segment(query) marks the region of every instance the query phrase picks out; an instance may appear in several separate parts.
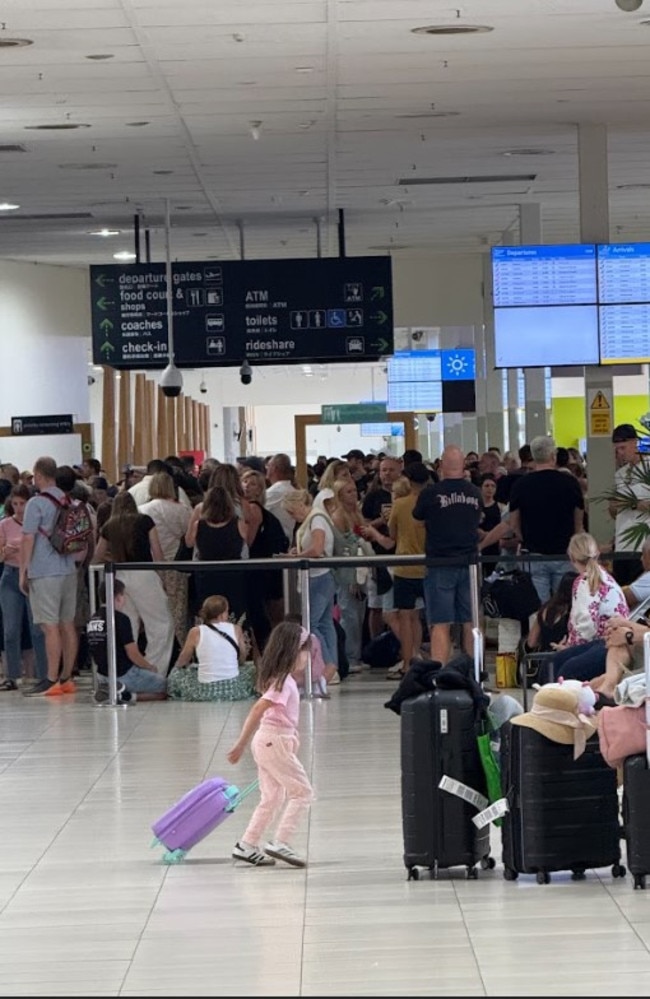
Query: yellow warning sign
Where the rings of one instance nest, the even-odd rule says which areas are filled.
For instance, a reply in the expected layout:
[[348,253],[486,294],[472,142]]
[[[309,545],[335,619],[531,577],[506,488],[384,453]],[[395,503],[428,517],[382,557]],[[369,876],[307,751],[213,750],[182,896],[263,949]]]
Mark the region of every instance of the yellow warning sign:
[[589,395],[589,436],[610,436],[612,432],[612,408],[611,401],[602,390],[590,390]]
[[610,411],[610,405],[608,401],[603,392],[599,390],[594,397],[593,401],[591,403],[591,410],[605,410]]

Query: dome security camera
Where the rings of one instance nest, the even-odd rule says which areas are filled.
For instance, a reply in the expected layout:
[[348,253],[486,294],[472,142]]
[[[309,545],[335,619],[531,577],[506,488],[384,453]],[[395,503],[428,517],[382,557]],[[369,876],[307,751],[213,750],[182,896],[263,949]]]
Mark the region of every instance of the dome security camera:
[[161,375],[159,383],[165,397],[178,397],[181,393],[183,382],[182,373],[173,362],[170,362]]
[[434,422],[436,418],[436,414],[434,413],[426,413],[426,418],[429,423],[433,423]]
[[202,380],[200,384],[199,389],[200,393],[205,394],[207,393],[207,386],[205,382],[205,380]]
[[240,368],[239,372],[240,380],[243,385],[250,385],[252,381],[252,375],[253,377],[252,369],[247,359],[244,359]]
[[91,375],[87,375],[87,383],[90,387],[96,383],[96,379]]
[[636,12],[642,6],[643,0],[615,0],[616,6],[621,10],[625,12]]

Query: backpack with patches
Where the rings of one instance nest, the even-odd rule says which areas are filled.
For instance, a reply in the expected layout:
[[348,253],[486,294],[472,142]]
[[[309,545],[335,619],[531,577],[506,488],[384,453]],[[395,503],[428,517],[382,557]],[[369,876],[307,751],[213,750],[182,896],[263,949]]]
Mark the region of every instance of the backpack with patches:
[[72,555],[84,550],[87,546],[93,531],[91,517],[85,502],[65,496],[61,501],[48,492],[44,492],[39,495],[47,498],[57,506],[57,512],[53,527],[50,533],[41,530],[42,534],[47,537],[55,551],[62,555]]

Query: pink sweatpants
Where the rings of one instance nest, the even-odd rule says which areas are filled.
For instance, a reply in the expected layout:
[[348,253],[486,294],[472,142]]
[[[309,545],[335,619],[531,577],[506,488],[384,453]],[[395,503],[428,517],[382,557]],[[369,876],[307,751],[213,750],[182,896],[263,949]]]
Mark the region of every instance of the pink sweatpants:
[[252,753],[258,769],[261,799],[252,816],[242,838],[247,843],[257,846],[261,845],[265,833],[275,821],[279,819],[275,832],[274,840],[289,844],[301,820],[306,813],[314,797],[313,790],[308,777],[296,754],[299,744],[298,737],[292,732],[261,726],[254,736],[251,745]]

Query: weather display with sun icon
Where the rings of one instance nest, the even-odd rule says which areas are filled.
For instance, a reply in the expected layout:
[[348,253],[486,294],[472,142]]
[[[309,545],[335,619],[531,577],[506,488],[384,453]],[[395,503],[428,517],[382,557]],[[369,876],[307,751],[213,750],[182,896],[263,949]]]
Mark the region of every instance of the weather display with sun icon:
[[459,381],[474,380],[476,375],[475,350],[471,349],[458,348],[453,350],[441,350],[441,377],[443,381]]

